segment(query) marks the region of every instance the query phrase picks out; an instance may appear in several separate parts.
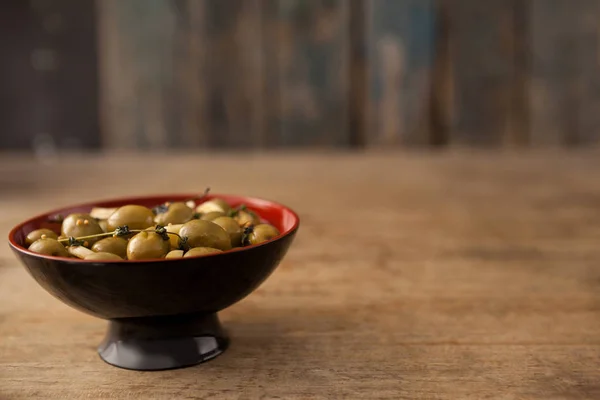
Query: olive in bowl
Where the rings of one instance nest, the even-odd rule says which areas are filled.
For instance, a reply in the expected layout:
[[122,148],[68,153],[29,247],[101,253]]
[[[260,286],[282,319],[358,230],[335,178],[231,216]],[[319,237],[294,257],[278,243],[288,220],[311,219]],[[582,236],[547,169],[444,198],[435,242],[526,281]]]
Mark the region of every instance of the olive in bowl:
[[[142,231],[152,233],[139,236],[142,240],[131,249],[123,247],[123,243],[102,242],[110,233],[99,234],[100,239],[86,245],[76,238],[55,238],[47,233],[43,240],[52,241],[42,247],[47,254],[42,254],[29,249],[27,234],[42,228],[61,234],[61,222],[56,222],[55,215],[88,214],[95,207],[118,209],[126,205],[138,205],[152,210],[157,204],[185,202],[194,196],[175,194],[110,200],[67,207],[32,218],[15,226],[9,234],[9,245],[32,277],[48,292],[72,308],[109,321],[107,334],[98,349],[100,357],[109,364],[133,370],[159,370],[190,366],[215,358],[227,348],[229,339],[220,322],[217,313],[246,297],[265,281],[279,264],[293,242],[299,226],[299,218],[293,210],[281,204],[257,198],[223,195],[208,195],[207,199],[221,199],[233,209],[244,205],[270,223],[280,234],[273,238],[255,245],[247,243],[243,246],[231,247],[222,241],[224,237],[231,238],[230,232],[217,225],[224,233],[211,226],[208,232],[213,232],[212,242],[205,241],[196,229],[197,246],[190,248],[184,239],[180,241],[181,249],[174,249],[167,229],[152,229],[146,210],[141,209],[128,216]],[[145,255],[151,248],[155,258],[127,259],[128,250],[138,251],[142,248]],[[129,242],[140,232],[130,233],[121,237]],[[69,254],[65,254],[54,242],[62,243]],[[152,247],[140,247],[142,243],[151,239]],[[206,207],[210,210],[224,205],[219,201],[216,206]],[[150,223],[150,227],[141,228]]]

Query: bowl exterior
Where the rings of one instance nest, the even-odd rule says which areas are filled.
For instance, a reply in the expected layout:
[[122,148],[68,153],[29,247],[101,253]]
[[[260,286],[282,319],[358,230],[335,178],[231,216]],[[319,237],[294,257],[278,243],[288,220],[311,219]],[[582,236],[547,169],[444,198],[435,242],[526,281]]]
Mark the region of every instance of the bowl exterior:
[[177,259],[170,261],[129,264],[125,262],[105,264],[85,263],[46,259],[15,251],[29,273],[43,288],[60,300],[76,309],[95,316],[107,319],[205,313],[217,312],[237,302],[255,290],[276,268],[292,243],[296,232],[293,232],[272,242],[246,250],[203,257]]
[[[215,313],[243,299],[269,277],[285,255],[295,238],[299,223],[297,217],[291,210],[260,200],[245,199],[245,203],[252,205],[260,212],[262,206],[276,222],[282,233],[277,239],[257,245],[217,254],[188,258],[152,261],[94,262],[44,256],[27,251],[19,242],[26,235],[25,230],[43,226],[44,218],[38,217],[22,224],[11,232],[10,246],[30,274],[46,291],[73,308],[104,319],[133,318]],[[159,198],[153,197],[148,202],[156,202]],[[237,197],[238,203],[244,199]]]

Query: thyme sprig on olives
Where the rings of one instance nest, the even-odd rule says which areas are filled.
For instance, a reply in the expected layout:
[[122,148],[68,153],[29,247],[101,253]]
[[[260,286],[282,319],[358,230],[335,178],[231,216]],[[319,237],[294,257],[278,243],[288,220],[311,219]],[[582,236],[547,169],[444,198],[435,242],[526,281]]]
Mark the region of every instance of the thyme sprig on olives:
[[161,204],[152,208],[152,212],[156,215],[164,213],[168,211],[170,203],[168,202]]
[[242,246],[246,246],[250,244],[249,240],[250,238],[251,233],[252,234],[254,230],[254,226],[253,225],[249,225],[245,227],[244,228],[243,230],[241,242]]
[[185,252],[187,252],[190,248],[190,246],[188,242],[188,237],[182,237],[178,235],[180,238],[178,244],[178,250],[182,250]]
[[186,203],[192,201],[202,200],[207,197],[210,191],[210,187],[207,187],[203,193],[185,201],[183,202]]
[[154,232],[160,235],[165,241],[169,240],[169,235],[173,235],[178,237],[181,243],[187,243],[187,238],[181,236],[177,233],[173,232],[168,232],[164,226],[156,225],[155,229],[148,229],[144,230],[138,229],[132,230],[126,225],[117,227],[114,231],[97,234],[78,237],[71,237],[58,239],[58,242],[70,246],[78,246],[85,245],[86,240],[113,236],[118,237],[128,236],[132,234],[143,232]]
[[118,226],[114,231],[112,236],[114,236],[121,237],[130,235],[132,233],[127,224],[122,226]]
[[[172,202],[166,202],[164,203],[156,206],[152,208],[152,212],[156,215],[164,213],[168,211],[170,206]],[[211,188],[207,187],[203,193],[186,200],[183,201],[183,203],[187,203],[191,201],[195,201],[204,199],[209,193]]]
[[246,211],[248,210],[246,205],[245,204],[241,204],[241,205],[235,208],[232,208],[227,214],[227,216],[232,217],[233,217],[237,216],[240,212],[241,211]]
[[[163,239],[163,240],[168,241],[169,239],[168,233],[169,234],[164,226],[160,225],[156,225],[155,230],[156,233],[160,235]],[[180,238],[179,234],[173,232],[171,233],[179,237],[181,241],[181,236]]]
[[[68,242],[68,246],[81,246],[85,245],[86,242],[84,240],[73,238],[75,237],[71,237],[67,238]],[[61,242],[62,239],[58,241]]]

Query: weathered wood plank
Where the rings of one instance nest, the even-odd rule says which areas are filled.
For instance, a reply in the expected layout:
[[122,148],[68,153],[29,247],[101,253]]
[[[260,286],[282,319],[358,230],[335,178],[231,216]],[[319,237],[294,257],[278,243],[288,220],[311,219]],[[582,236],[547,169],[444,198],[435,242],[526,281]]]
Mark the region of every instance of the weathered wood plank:
[[355,148],[363,148],[366,144],[366,139],[369,135],[369,84],[368,51],[368,17],[369,5],[363,0],[349,0],[349,67],[348,76],[349,82],[348,97],[348,126],[347,124],[349,145]]
[[169,123],[171,127],[169,134],[171,138],[171,147],[192,148],[208,146],[210,132],[208,120],[205,110],[208,104],[208,94],[204,87],[208,71],[207,60],[210,55],[209,46],[210,42],[204,32],[205,21],[207,17],[206,1],[173,0],[172,4],[176,19],[173,43],[174,80],[168,91],[163,94],[169,98]]
[[535,145],[542,146],[582,145],[597,143],[600,139],[600,76],[598,19],[600,15],[600,2],[593,0],[581,0],[568,2],[560,1],[533,0],[531,4],[532,16],[532,140]]
[[505,143],[509,145],[526,146],[531,146],[531,116],[532,112],[531,95],[531,48],[532,44],[531,35],[531,7],[528,7],[529,2],[523,2],[519,0],[513,0],[513,19],[512,52],[514,59],[513,83],[512,84],[510,109],[508,133],[505,136]]
[[499,146],[509,143],[525,143],[528,134],[526,124],[527,97],[523,93],[526,87],[523,78],[526,60],[517,57],[517,53],[523,55],[522,47],[523,34],[522,18],[519,14],[520,2],[493,0],[483,2],[475,0],[448,0],[446,3],[449,14],[450,32],[453,49],[454,108],[453,127],[450,140],[451,144],[481,146]]
[[0,34],[0,148],[35,150],[45,154],[55,148],[75,150],[95,148],[99,146],[98,112],[97,93],[98,89],[96,60],[94,4],[91,0],[74,1],[66,0],[41,0],[33,1],[9,0],[2,3]]
[[369,133],[367,138],[368,146],[382,146],[398,144],[426,144],[430,142],[429,109],[432,67],[434,53],[435,9],[433,0],[368,0],[368,54],[370,89]]
[[103,99],[106,143],[108,147],[195,147],[199,146],[220,147],[254,146],[260,144],[263,130],[262,93],[262,77],[261,12],[259,0],[245,1],[239,0],[224,2],[212,0],[110,0],[98,2],[99,14],[103,28],[100,33],[101,51],[103,58]]
[[430,94],[430,142],[432,146],[447,146],[453,125],[454,111],[453,113],[454,101],[453,54],[450,19],[447,1],[435,1],[435,17],[434,52],[431,81]]
[[[61,147],[98,147],[100,123],[104,145],[111,148],[324,146],[328,147],[449,144],[500,147],[506,145],[559,146],[596,144],[600,136],[600,71],[597,20],[600,15],[600,3],[595,0],[562,1],[474,0],[227,0],[105,0],[96,2],[99,31],[101,94],[101,117],[98,123],[93,38],[95,23],[90,1],[40,0],[27,3],[10,1],[3,14],[12,15],[2,27],[0,46],[8,56],[2,66],[2,97],[0,147],[30,148],[37,140],[42,147],[54,143]],[[23,78],[33,63],[39,69]],[[71,31],[79,32],[75,44]],[[435,36],[436,26],[444,32]]]
[[344,146],[348,144],[347,124],[348,84],[348,5],[342,0],[317,2],[279,1],[154,0],[150,2],[138,0],[128,0],[121,2],[100,2],[99,7],[105,28],[101,33],[105,63],[103,68],[105,85],[104,98],[107,140],[109,146],[137,147],[186,146],[233,147],[296,146]]
[[263,47],[261,30],[262,10],[259,0],[245,0],[223,1],[211,0],[206,3],[207,10],[205,22],[206,26],[205,34],[208,51],[206,59],[208,66],[206,88],[208,95],[207,114],[211,145],[215,147],[237,147],[260,146],[262,141],[263,105],[263,71],[262,67]]
[[168,138],[178,134],[167,124],[168,104],[164,94],[171,88],[174,75],[172,49],[176,26],[174,11],[167,0],[108,0],[97,2],[100,24],[99,37],[100,45],[101,69],[104,145],[110,148],[158,148],[168,145]]
[[265,30],[270,35],[263,37],[266,43],[265,52],[266,83],[268,96],[275,92],[267,111],[270,145],[277,146],[345,147],[349,144],[348,125],[349,78],[349,3],[344,0],[321,0],[317,1],[288,0],[265,2]]

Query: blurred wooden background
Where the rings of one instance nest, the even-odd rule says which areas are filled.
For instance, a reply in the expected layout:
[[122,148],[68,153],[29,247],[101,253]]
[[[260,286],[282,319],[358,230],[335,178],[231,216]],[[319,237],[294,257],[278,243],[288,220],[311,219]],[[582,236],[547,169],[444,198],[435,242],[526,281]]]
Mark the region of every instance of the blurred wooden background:
[[600,0],[99,0],[4,0],[0,20],[0,148],[29,148],[47,144],[71,148],[166,148],[381,147],[479,146],[492,147],[523,146],[595,146],[600,136]]

